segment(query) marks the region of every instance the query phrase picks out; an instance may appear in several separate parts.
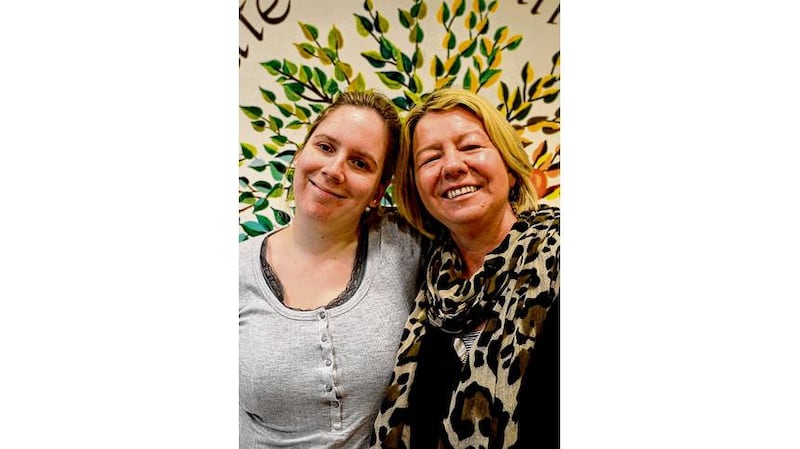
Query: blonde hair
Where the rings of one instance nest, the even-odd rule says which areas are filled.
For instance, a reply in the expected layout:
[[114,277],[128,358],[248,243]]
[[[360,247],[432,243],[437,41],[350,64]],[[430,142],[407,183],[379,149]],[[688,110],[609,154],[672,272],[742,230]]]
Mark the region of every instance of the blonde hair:
[[481,121],[491,141],[498,150],[503,161],[516,182],[509,192],[509,201],[516,214],[531,210],[537,210],[538,200],[535,188],[530,178],[533,167],[516,131],[497,109],[492,106],[483,98],[471,91],[453,88],[445,88],[434,91],[424,98],[422,103],[416,106],[408,113],[401,131],[400,142],[399,162],[396,167],[394,179],[394,193],[399,212],[411,225],[429,238],[442,231],[445,227],[424,208],[415,181],[415,169],[413,157],[413,141],[416,125],[428,112],[449,110],[460,108],[472,114]]

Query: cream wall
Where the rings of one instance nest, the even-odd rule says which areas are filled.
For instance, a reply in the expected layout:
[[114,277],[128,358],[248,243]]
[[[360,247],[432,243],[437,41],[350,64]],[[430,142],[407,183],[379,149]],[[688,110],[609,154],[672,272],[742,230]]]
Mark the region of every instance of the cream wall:
[[[240,175],[248,182],[240,181],[240,240],[266,231],[285,223],[291,213],[284,190],[288,182],[281,170],[289,161],[294,145],[270,138],[277,134],[268,128],[258,132],[251,123],[276,117],[283,123],[280,132],[291,142],[300,142],[305,134],[305,125],[292,130],[285,127],[294,117],[284,117],[275,106],[263,98],[261,88],[275,94],[275,103],[309,105],[306,101],[291,102],[275,76],[260,65],[269,60],[288,61],[297,66],[318,67],[330,78],[334,76],[333,66],[319,60],[302,58],[296,44],[315,45],[303,31],[299,22],[317,29],[317,43],[327,47],[329,34],[334,26],[342,38],[337,58],[352,68],[351,82],[361,73],[364,87],[378,90],[392,97],[403,96],[403,89],[392,89],[383,83],[376,72],[389,70],[404,72],[389,64],[378,70],[368,63],[362,52],[379,52],[379,45],[374,37],[359,35],[356,24],[358,15],[372,20],[376,13],[381,14],[385,38],[409,57],[414,53],[415,43],[410,40],[411,31],[401,25],[401,15],[413,21],[415,11],[423,38],[419,45],[423,63],[413,71],[423,88],[417,94],[428,92],[435,87],[436,80],[432,69],[434,55],[447,64],[446,29],[440,22],[445,4],[451,20],[459,6],[465,11],[449,25],[456,43],[449,56],[455,55],[461,44],[477,34],[483,17],[488,23],[471,56],[460,58],[454,86],[462,87],[469,68],[478,80],[478,67],[489,69],[489,60],[480,52],[480,41],[485,38],[486,49],[490,49],[500,28],[507,27],[501,34],[502,44],[507,44],[517,36],[522,38],[517,48],[501,50],[492,67],[502,71],[477,91],[495,105],[502,104],[501,83],[505,83],[511,92],[523,86],[522,69],[528,63],[529,86],[537,79],[542,78],[539,84],[549,81],[547,89],[540,87],[534,97],[550,96],[550,103],[540,99],[532,101],[528,112],[516,120],[512,120],[528,143],[526,150],[535,160],[535,179],[545,202],[558,205],[560,193],[559,181],[560,123],[560,65],[552,63],[559,54],[559,2],[545,0],[531,1],[441,1],[339,0],[335,1],[289,0],[239,0],[239,40],[240,106],[250,108],[250,117],[240,108]],[[475,27],[468,27],[470,11],[476,13]],[[537,116],[543,119],[526,128],[526,122]],[[340,90],[347,90],[348,82],[338,82]],[[260,109],[261,117],[254,116],[253,107]],[[263,145],[270,145],[272,154]],[[550,130],[545,134],[542,124]],[[260,171],[252,167],[267,167]]]

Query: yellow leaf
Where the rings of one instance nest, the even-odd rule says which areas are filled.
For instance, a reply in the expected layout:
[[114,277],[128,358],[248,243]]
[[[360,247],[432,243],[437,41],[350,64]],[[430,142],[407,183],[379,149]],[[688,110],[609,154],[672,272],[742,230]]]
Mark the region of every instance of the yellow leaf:
[[437,22],[440,24],[444,24],[444,9],[447,3],[443,2],[439,9],[437,13]]
[[484,45],[486,49],[488,54],[492,54],[491,53],[493,49],[493,41],[489,39],[490,38],[484,36],[482,39]]
[[527,64],[526,66],[526,70],[525,79],[528,80],[533,80],[534,78],[534,71],[531,64]]
[[463,54],[473,41],[473,40],[469,39],[471,40],[466,40],[459,44],[458,47],[458,52]]
[[449,71],[455,62],[459,57],[460,55],[457,54],[452,56],[445,62],[445,73],[449,73]]
[[545,196],[545,199],[550,200],[554,200],[560,197],[560,186],[558,186],[549,194]]
[[464,0],[456,0],[451,7],[451,10],[453,14],[459,9],[464,2]]
[[473,0],[473,4],[472,8],[474,12],[479,13],[480,13],[480,4],[479,6],[480,0]]
[[448,82],[454,78],[454,76],[446,76],[437,80],[435,87],[437,89],[444,87]]
[[501,32],[501,33],[498,39],[497,40],[497,44],[498,46],[502,46],[503,44],[503,42],[508,35],[508,28],[504,28]]

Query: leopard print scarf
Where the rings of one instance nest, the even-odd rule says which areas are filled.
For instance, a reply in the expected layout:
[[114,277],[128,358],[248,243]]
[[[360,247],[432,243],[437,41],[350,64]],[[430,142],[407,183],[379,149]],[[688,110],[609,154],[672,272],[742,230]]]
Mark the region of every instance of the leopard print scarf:
[[548,310],[558,296],[559,225],[560,213],[557,208],[543,207],[536,211],[522,214],[502,243],[485,257],[483,267],[469,279],[460,279],[462,263],[454,244],[448,237],[436,245],[426,271],[426,281],[418,295],[402,337],[389,387],[377,417],[371,443],[372,447],[393,448],[409,448],[412,430],[409,421],[409,393],[412,388],[422,339],[427,326],[434,326],[447,333],[456,335],[485,322],[485,326],[475,345],[450,399],[449,412],[443,423],[444,431],[437,446],[459,448],[464,447],[505,448],[514,447],[518,436],[517,413],[518,393],[535,344],[537,331],[541,326]]

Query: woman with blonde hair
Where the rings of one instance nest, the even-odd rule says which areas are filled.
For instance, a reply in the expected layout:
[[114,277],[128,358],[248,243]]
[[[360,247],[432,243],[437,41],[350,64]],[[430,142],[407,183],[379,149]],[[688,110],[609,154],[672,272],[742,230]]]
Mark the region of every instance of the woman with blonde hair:
[[530,178],[532,167],[515,130],[498,111],[477,94],[459,89],[435,90],[410,112],[403,127],[395,190],[399,211],[415,228],[433,240],[421,288],[403,334],[390,384],[376,421],[372,442],[374,447],[399,448],[497,448],[558,447],[558,314],[560,241],[558,208],[539,205]]

